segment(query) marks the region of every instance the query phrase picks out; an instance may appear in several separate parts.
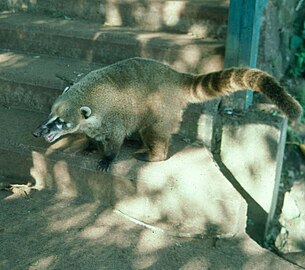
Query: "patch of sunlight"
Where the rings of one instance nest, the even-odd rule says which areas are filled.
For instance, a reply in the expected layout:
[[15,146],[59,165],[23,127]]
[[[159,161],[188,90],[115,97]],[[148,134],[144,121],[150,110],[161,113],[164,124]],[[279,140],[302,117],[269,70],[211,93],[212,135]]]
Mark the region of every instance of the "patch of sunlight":
[[4,19],[10,16],[12,13],[11,11],[1,11],[0,14],[0,20],[3,19]]
[[190,28],[189,27],[188,33],[197,38],[206,38],[208,35],[209,31],[209,27],[206,25],[193,24]]
[[126,220],[115,213],[114,213],[112,209],[108,209],[98,216],[96,217],[95,222],[91,223],[92,225],[86,227],[80,234],[82,238],[93,241],[101,241],[102,239],[104,245],[116,245],[122,248],[127,248],[131,246],[134,242],[136,236],[134,236],[132,232],[138,229],[139,226],[131,222],[126,222]]
[[213,269],[210,264],[206,259],[206,257],[202,256],[198,256],[196,257],[192,257],[192,258],[188,260],[188,262],[183,265],[180,269],[180,270],[187,269]]
[[148,269],[155,264],[158,260],[158,255],[156,254],[141,254],[141,256],[138,256],[134,259],[133,264],[134,269]]
[[160,33],[155,33],[151,32],[153,33],[138,34],[136,38],[136,40],[140,42],[143,47],[149,42],[153,39],[158,38],[160,38]]
[[9,68],[13,67],[14,68],[18,68],[26,66],[28,63],[29,62],[25,61],[24,57],[20,55],[16,55],[16,54],[9,52],[5,52],[7,53],[1,53],[0,56],[0,67],[3,68]]
[[210,141],[212,141],[212,136],[214,135],[210,134],[213,132],[207,132],[207,127],[212,127],[213,125],[214,117],[210,116],[212,115],[205,114],[201,114],[199,120],[198,118],[197,127],[197,140],[202,142],[210,144]]
[[50,214],[46,215],[50,217],[48,223],[48,229],[53,232],[64,232],[70,229],[81,226],[86,226],[89,222],[97,216],[95,214],[99,206],[99,203],[87,203],[79,206],[63,204],[59,202],[54,205],[50,206],[45,212]]
[[28,9],[28,5],[25,3],[24,2],[26,1],[14,0],[8,0],[7,3],[8,1],[8,6],[13,7],[15,6],[16,8],[16,6],[19,7],[24,11]]
[[[123,212],[131,216],[133,216],[137,217],[137,219],[141,220],[145,220],[145,222],[150,223],[154,223],[161,219],[161,213],[157,203],[148,193],[145,197],[145,195],[140,193],[139,195],[133,196],[130,197],[118,202],[115,207],[116,208]],[[133,214],[128,214],[130,212]]]
[[137,177],[137,194],[123,199],[116,204],[115,208],[129,216],[151,225],[158,224],[168,230],[179,230],[194,233],[201,233],[205,228],[206,224],[219,224],[219,228],[226,220],[227,228],[235,225],[236,211],[239,211],[240,201],[236,199],[237,193],[220,172],[218,168],[215,164],[209,152],[204,148],[196,148],[190,147],[181,151],[166,161],[157,163],[151,163],[146,165],[139,169]]
[[151,253],[156,252],[170,246],[174,243],[174,238],[169,237],[165,234],[161,232],[156,232],[149,229],[144,229],[146,230],[143,230],[140,236],[137,244],[136,251],[139,254],[147,254]]
[[54,176],[54,180],[57,185],[57,191],[55,197],[58,199],[72,199],[77,197],[77,189],[75,184],[69,172],[68,165],[66,161],[62,160],[63,161],[58,161],[54,166],[53,170]]
[[92,214],[91,211],[83,211],[79,213],[74,215],[74,216],[67,218],[62,218],[59,220],[52,222],[53,223],[49,225],[50,230],[52,231],[63,232],[70,229],[78,226],[87,222],[87,221],[91,215]]
[[163,11],[163,17],[164,23],[168,26],[174,26],[178,24],[180,20],[181,15],[185,9],[186,3],[185,1],[166,1]]
[[47,268],[52,266],[52,264],[54,264],[57,259],[57,257],[56,255],[53,255],[49,256],[40,258],[32,263],[31,264],[28,269],[30,270],[47,269]]
[[70,136],[64,137],[61,139],[50,145],[47,149],[45,153],[47,156],[51,155],[59,150],[64,152],[67,153],[74,153],[79,152],[79,151],[84,149],[86,145],[87,141],[86,137],[84,135],[80,134],[71,134]]
[[223,69],[224,58],[223,55],[219,54],[220,55],[215,55],[208,57],[207,57],[205,61],[202,61],[202,64],[199,69],[199,72],[205,74],[211,72],[218,71],[222,69]]
[[88,226],[90,227],[86,227],[84,231],[81,234],[82,237],[89,240],[96,240],[101,238],[105,235],[107,235],[111,228],[107,226],[98,226],[100,227],[92,226]]
[[67,162],[63,160],[58,161],[54,164],[53,171],[52,175],[48,170],[48,165],[46,160],[45,155],[35,151],[32,151],[33,166],[30,170],[30,175],[34,178],[35,182],[35,189],[41,190],[45,188],[46,186],[51,189],[56,183],[56,189],[57,191],[55,195],[56,199],[70,199],[70,200],[74,198],[78,195],[76,186],[70,174]]
[[96,32],[95,32],[93,37],[92,38],[93,41],[95,41],[99,39],[99,38],[102,34],[102,32],[100,31]]
[[32,150],[32,154],[33,166],[30,170],[30,175],[34,178],[35,182],[35,187],[39,190],[41,190],[45,188],[47,183],[50,184],[53,182],[52,177],[48,172],[47,166],[47,162],[44,155],[38,152]]
[[194,70],[201,60],[201,52],[200,48],[196,45],[189,45],[184,47],[179,55],[181,57],[176,58],[176,59],[172,64],[173,67],[178,70],[182,72],[189,72],[191,71],[197,73],[197,72],[198,71]]
[[168,237],[163,233],[156,232],[146,229],[142,231],[137,243],[135,250],[136,257],[134,261],[134,267],[137,269],[144,269],[148,268],[157,262],[158,258],[159,260],[158,252],[163,250],[173,245],[176,239]]
[[269,145],[265,138],[268,138],[268,134],[276,134],[276,128],[261,124],[247,124],[235,131],[234,135],[230,135],[230,127],[227,128],[223,141],[226,150],[222,154],[223,161],[236,178],[244,188],[262,207],[267,212],[269,212],[272,200],[274,186],[275,170],[269,169],[275,167],[275,161],[270,153],[273,144]]
[[111,26],[121,26],[123,22],[121,17],[119,7],[116,2],[112,0],[108,0],[106,3],[105,10],[106,19],[105,24]]

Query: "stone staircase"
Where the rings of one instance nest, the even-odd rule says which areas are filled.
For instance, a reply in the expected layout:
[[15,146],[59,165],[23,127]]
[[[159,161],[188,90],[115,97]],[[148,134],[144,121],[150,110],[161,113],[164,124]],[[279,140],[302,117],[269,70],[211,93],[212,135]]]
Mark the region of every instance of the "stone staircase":
[[[83,224],[82,232],[95,241],[110,241],[108,236],[101,233],[97,237],[90,227],[102,218],[110,230],[121,226],[124,233],[139,242],[142,234],[150,230],[179,238],[195,236],[201,238],[208,237],[225,238],[235,235],[244,235],[247,216],[247,203],[219,170],[208,150],[195,143],[197,132],[197,121],[201,118],[202,105],[191,106],[185,113],[181,129],[174,137],[170,151],[172,157],[167,161],[153,164],[141,162],[132,158],[132,154],[137,148],[137,142],[127,142],[109,174],[96,171],[97,154],[93,152],[86,156],[81,153],[84,146],[84,138],[80,135],[66,137],[51,145],[30,135],[36,126],[47,117],[51,105],[68,83],[60,77],[73,81],[77,81],[92,70],[128,58],[137,56],[157,59],[181,71],[203,73],[221,69],[223,65],[226,24],[228,13],[228,1],[221,0],[157,1],[140,0],[130,1],[72,1],[2,1],[0,17],[0,130],[0,178],[2,188],[9,184],[27,184],[11,189],[16,193],[8,198],[21,195],[40,201],[40,196],[46,196],[41,214],[49,207],[65,202],[69,209],[75,209],[86,202],[92,206],[97,203],[101,205],[100,210]],[[68,219],[62,218],[62,224],[72,232],[69,236],[75,239],[80,236]],[[21,269],[17,262],[9,261],[2,264],[3,269]],[[245,254],[262,254],[257,246],[244,250]],[[282,264],[268,252],[264,259],[274,261],[276,266]],[[160,234],[151,235],[150,241],[160,241]],[[162,269],[170,262],[166,260],[155,267]],[[17,218],[12,224],[12,229],[23,221]],[[73,266],[57,263],[66,269],[77,269]],[[181,256],[174,250],[169,250],[173,257]],[[164,238],[164,245],[172,245],[172,241]],[[65,214],[67,210],[61,208],[57,214]],[[95,269],[86,264],[80,269]],[[138,229],[129,231],[134,222]],[[18,254],[30,264],[27,256]],[[85,249],[83,254],[90,254],[90,249]],[[286,269],[296,269],[287,263]],[[139,245],[138,252],[145,252]],[[124,262],[113,260],[123,266]],[[201,241],[205,249],[210,249]],[[245,269],[254,269],[252,265]],[[65,242],[67,236],[62,235]],[[137,245],[135,240],[131,246]],[[117,240],[116,245],[122,244]],[[132,266],[137,269],[142,267]]]

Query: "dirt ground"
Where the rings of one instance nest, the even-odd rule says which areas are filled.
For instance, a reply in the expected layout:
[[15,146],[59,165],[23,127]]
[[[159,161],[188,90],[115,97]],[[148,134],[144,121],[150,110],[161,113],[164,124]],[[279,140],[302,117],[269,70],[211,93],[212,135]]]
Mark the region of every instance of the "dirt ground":
[[[0,193],[0,251],[0,269],[163,269],[278,269],[300,269],[259,247],[247,234],[227,239],[208,237],[204,239],[171,237],[136,224],[125,219],[113,212],[111,204],[105,204],[100,195],[105,188],[101,183],[95,183],[91,186],[85,186],[85,183],[75,187],[76,183],[71,185],[63,182],[61,187],[53,183],[49,183],[48,187],[42,190],[15,189],[13,193],[5,188],[6,184],[19,182],[19,179],[5,179],[0,179],[2,189]],[[287,147],[287,159],[291,156],[294,160],[286,160],[287,164],[290,162],[294,164],[293,170],[298,171],[304,159],[299,151]],[[81,189],[86,190],[78,195],[73,191]]]
[[[208,238],[203,239],[170,237],[135,224],[115,214],[109,205],[105,205],[92,193],[88,192],[86,196],[76,197],[68,193],[62,193],[55,189],[49,189],[42,191],[34,191],[28,194],[22,193],[13,195],[9,192],[3,190],[0,194],[1,205],[0,232],[0,269],[123,269],[250,269],[299,269],[260,247],[246,235],[226,239]],[[95,186],[95,192],[104,187]]]

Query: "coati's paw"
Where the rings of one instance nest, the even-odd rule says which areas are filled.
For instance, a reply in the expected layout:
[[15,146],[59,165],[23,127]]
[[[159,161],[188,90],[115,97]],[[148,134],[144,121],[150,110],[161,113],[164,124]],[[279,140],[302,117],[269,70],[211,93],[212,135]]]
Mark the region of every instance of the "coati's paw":
[[111,168],[111,165],[114,159],[115,159],[115,155],[109,155],[111,156],[107,156],[102,159],[101,158],[98,162],[97,169],[104,172],[109,172]]
[[134,157],[139,160],[149,162],[155,162],[162,161],[166,160],[166,157],[162,155],[163,156],[154,156],[150,154],[151,153],[147,151],[145,152],[138,152],[134,153]]
[[111,165],[111,161],[110,161],[106,159],[102,159],[100,160],[99,161],[97,167],[98,170],[101,171],[105,172],[109,172]]

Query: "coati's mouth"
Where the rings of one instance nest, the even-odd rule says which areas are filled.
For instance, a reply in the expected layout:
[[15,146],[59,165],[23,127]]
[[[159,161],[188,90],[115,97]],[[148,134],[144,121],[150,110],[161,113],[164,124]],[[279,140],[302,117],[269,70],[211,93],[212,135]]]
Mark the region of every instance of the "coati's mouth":
[[50,143],[51,143],[53,142],[61,136],[60,134],[56,132],[53,132],[49,134],[44,136],[45,140]]

